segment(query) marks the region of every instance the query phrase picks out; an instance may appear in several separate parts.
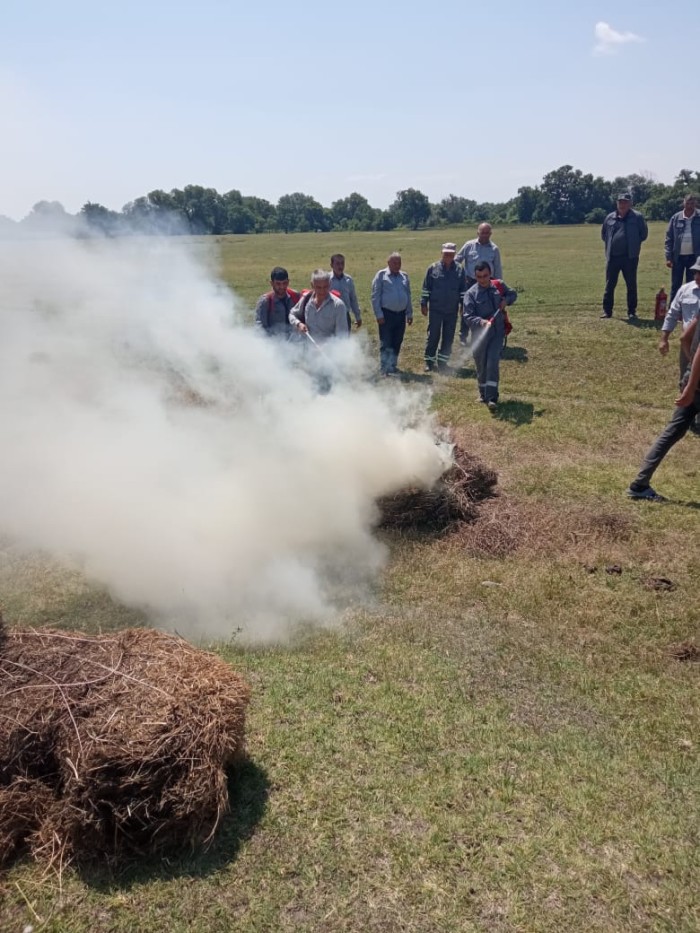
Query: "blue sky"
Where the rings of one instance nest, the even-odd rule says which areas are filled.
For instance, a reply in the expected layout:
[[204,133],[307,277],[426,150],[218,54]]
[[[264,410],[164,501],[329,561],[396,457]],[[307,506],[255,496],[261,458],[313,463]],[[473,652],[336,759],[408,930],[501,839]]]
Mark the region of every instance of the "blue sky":
[[348,4],[271,2],[126,0],[108,4],[75,0],[3,0],[0,39],[0,132],[1,136],[0,213],[20,219],[38,199],[59,200],[73,213],[90,199],[115,209],[147,191],[198,184],[276,199],[295,190],[313,195],[325,205],[358,190],[376,207],[387,207],[399,189],[418,186],[434,201],[452,193],[480,200],[505,200],[522,185],[539,183],[544,173],[565,163],[606,177],[646,171],[668,183],[681,168],[700,169],[700,128],[693,109],[698,92],[696,59],[700,30],[697,5],[681,0],[665,7],[653,2],[503,2],[475,8],[360,0]]

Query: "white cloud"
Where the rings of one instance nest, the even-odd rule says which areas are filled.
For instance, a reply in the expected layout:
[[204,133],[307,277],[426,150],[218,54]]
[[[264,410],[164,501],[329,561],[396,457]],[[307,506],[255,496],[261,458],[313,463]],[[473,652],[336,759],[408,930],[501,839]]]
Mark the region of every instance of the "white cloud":
[[632,32],[620,32],[612,28],[608,23],[603,22],[599,22],[595,24],[594,32],[596,40],[596,44],[593,49],[593,55],[600,55],[613,54],[622,46],[631,43],[645,42],[644,38]]

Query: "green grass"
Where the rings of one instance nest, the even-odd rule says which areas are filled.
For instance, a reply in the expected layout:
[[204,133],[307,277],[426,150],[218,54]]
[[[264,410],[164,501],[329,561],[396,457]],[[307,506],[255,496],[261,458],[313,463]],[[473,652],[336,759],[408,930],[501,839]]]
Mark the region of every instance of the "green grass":
[[[698,638],[699,604],[694,570],[698,538],[698,439],[690,436],[674,449],[659,471],[658,485],[673,501],[664,506],[627,502],[622,495],[648,444],[670,414],[677,376],[674,352],[662,361],[650,319],[654,295],[668,277],[662,261],[662,225],[652,225],[640,268],[640,327],[598,320],[604,263],[597,228],[496,230],[508,283],[521,289],[501,376],[503,412],[495,419],[474,402],[474,377],[435,377],[433,403],[440,420],[453,425],[461,441],[498,471],[505,502],[529,515],[530,545],[501,560],[474,553],[457,540],[388,536],[392,554],[374,607],[355,614],[340,631],[306,635],[287,649],[220,649],[254,686],[249,722],[250,763],[232,778],[234,809],[210,852],[132,868],[117,876],[67,870],[60,882],[28,862],[18,864],[0,880],[0,929],[56,931],[413,931],[696,930],[700,928],[698,827],[700,823],[698,745],[700,666],[674,660],[668,646]],[[219,240],[223,275],[250,308],[275,264],[286,264],[297,287],[336,250],[344,252],[357,285],[372,349],[376,353],[376,328],[368,311],[370,279],[392,249],[400,248],[417,295],[423,271],[445,240],[465,241],[471,229],[413,233],[232,237]],[[22,558],[8,545],[0,554],[0,600],[12,624],[58,624],[90,631],[146,621],[85,583],[77,572]],[[419,371],[425,333],[419,316],[407,339],[402,367]],[[668,576],[677,584],[673,592],[659,593],[642,585],[648,576]],[[595,525],[602,512],[610,526]],[[622,574],[605,573],[616,562]]]

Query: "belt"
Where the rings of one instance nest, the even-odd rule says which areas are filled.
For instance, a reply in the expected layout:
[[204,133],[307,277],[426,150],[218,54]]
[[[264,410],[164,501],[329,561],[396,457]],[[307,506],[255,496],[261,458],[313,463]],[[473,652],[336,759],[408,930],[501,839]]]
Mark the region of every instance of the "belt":
[[382,307],[381,310],[386,313],[386,312],[393,313],[398,313],[396,314],[404,313],[407,311],[407,307],[405,308],[400,311],[395,311],[395,310]]

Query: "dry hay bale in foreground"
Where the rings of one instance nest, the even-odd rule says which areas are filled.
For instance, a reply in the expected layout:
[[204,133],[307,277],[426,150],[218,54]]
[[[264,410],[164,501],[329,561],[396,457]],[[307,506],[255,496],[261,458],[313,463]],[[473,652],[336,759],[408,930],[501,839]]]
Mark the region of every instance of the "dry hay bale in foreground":
[[380,527],[398,530],[414,529],[419,530],[446,531],[473,520],[477,514],[477,503],[496,495],[497,473],[488,467],[480,460],[455,444],[453,451],[453,463],[432,488],[428,489],[409,488],[379,499],[377,503],[380,511]]
[[207,843],[228,807],[226,767],[244,751],[245,712],[250,688],[225,662],[177,637],[149,629],[130,629],[114,634],[93,637],[62,631],[7,631],[0,620],[0,864],[9,862],[21,849],[28,848],[35,858],[63,865],[70,859],[108,861],[130,854],[149,854]]

